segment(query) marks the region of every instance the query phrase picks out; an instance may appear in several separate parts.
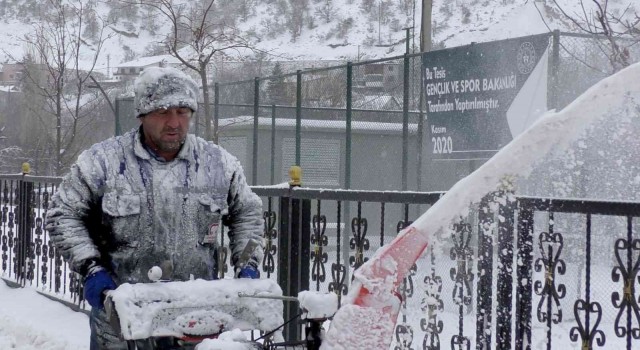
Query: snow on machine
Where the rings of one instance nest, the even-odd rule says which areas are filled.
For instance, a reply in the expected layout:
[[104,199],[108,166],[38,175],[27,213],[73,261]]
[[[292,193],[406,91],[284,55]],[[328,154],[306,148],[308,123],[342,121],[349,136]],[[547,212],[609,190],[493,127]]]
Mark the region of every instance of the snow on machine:
[[[111,324],[127,342],[129,349],[193,349],[197,344],[199,349],[264,349],[260,343],[244,339],[242,331],[257,330],[267,332],[275,331],[284,323],[283,315],[282,290],[276,282],[268,279],[227,279],[207,281],[199,279],[188,281],[159,281],[158,267],[154,267],[149,272],[149,276],[153,283],[122,284],[117,289],[106,292],[105,308]],[[246,297],[247,296],[267,296],[266,298]],[[274,336],[282,338],[278,330]]]

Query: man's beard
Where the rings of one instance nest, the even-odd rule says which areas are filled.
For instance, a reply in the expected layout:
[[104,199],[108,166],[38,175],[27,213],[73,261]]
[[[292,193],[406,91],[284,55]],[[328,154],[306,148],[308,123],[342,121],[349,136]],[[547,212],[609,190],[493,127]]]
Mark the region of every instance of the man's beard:
[[159,151],[166,152],[176,151],[180,149],[185,140],[184,137],[183,139],[175,141],[157,141],[156,144],[158,148]]
[[164,141],[160,139],[156,140],[153,140],[157,148],[157,151],[166,152],[170,152],[179,150],[184,143],[186,138],[186,133],[183,137],[178,140],[174,141]]

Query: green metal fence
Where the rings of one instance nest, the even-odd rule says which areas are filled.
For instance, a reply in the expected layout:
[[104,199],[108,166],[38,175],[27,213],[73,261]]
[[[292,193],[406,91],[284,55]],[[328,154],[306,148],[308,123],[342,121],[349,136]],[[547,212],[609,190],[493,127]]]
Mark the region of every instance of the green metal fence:
[[[213,105],[214,140],[239,158],[252,185],[270,185],[286,181],[290,165],[300,165],[305,173],[305,186],[311,187],[368,190],[410,190],[423,191],[446,190],[449,186],[479,167],[485,161],[474,160],[436,164],[430,161],[431,141],[426,139],[429,117],[425,110],[422,65],[423,54],[419,53],[369,61],[355,62],[328,68],[302,70],[287,74],[214,84]],[[606,53],[606,39],[578,34],[554,32],[549,41],[548,108],[562,108],[595,82],[612,73]],[[130,100],[118,100],[118,111],[129,113]],[[200,123],[193,130],[202,137],[205,128],[200,117]],[[640,57],[640,48],[632,47],[631,57]],[[129,121],[134,118],[120,115],[118,119]],[[121,130],[128,130],[124,122],[120,122]]]

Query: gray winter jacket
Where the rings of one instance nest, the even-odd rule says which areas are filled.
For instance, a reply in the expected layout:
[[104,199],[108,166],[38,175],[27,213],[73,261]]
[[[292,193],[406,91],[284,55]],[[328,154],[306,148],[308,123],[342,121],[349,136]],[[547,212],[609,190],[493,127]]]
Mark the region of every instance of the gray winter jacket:
[[220,147],[190,134],[174,161],[165,162],[152,156],[142,144],[139,130],[133,130],[124,135],[108,139],[83,152],[64,179],[53,198],[46,219],[47,228],[55,245],[70,264],[71,269],[85,276],[88,267],[96,262],[114,273],[117,284],[128,282],[148,282],[147,272],[154,264],[164,268],[163,277],[178,280],[193,278],[213,279],[215,267],[214,251],[222,224],[228,227],[229,244],[232,264],[238,264],[241,253],[248,243],[258,243],[247,262],[257,267],[262,258],[264,245],[261,201],[247,185],[243,171],[237,159]]

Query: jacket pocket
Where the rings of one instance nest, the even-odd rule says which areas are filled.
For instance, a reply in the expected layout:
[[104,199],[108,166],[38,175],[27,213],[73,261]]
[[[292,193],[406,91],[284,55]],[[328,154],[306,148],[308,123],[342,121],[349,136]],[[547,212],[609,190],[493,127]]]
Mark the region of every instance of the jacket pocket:
[[104,224],[109,227],[118,247],[127,246],[130,242],[141,238],[141,234],[139,225],[141,209],[140,195],[121,195],[114,193],[108,193],[103,197],[102,208],[104,213],[103,220]]
[[107,214],[114,217],[121,217],[140,214],[140,195],[123,195],[115,193],[106,193],[103,198],[102,207],[103,211]]

